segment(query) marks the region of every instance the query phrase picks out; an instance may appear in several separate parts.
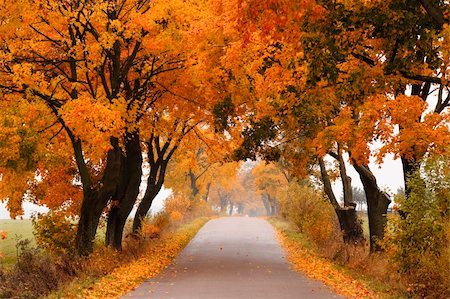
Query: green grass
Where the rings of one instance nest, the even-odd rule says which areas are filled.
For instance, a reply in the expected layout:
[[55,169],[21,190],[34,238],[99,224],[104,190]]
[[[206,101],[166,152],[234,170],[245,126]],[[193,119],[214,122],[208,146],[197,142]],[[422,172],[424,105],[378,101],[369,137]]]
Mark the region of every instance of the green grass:
[[368,217],[367,212],[357,212],[358,219],[359,218],[362,222],[362,229],[363,227],[364,237],[367,239],[365,240],[369,240],[369,230]]
[[17,255],[16,245],[18,240],[28,239],[32,241],[30,245],[35,245],[33,232],[32,221],[28,219],[22,220],[10,220],[0,220],[0,230],[8,232],[7,238],[4,240],[0,240],[0,252],[2,252],[4,256],[3,263],[7,267],[15,263]]

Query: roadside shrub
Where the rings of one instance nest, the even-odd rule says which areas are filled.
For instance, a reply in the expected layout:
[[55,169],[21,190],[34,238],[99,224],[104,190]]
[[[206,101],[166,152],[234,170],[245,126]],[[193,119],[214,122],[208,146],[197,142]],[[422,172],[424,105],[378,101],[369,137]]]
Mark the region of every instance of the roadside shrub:
[[182,220],[183,216],[184,215],[188,213],[192,208],[192,203],[189,199],[179,195],[176,195],[166,200],[164,207],[164,210],[173,220],[178,221]]
[[450,254],[448,247],[450,243],[450,178],[448,166],[450,161],[429,160],[422,171],[422,175],[416,174],[408,179],[411,187],[411,191],[408,197],[399,195],[395,200],[398,205],[402,216],[396,215],[391,218],[392,225],[387,231],[385,240],[383,244],[395,269],[400,273],[402,281],[408,291],[422,298],[449,298],[450,272],[449,262]]
[[17,262],[11,270],[3,273],[0,278],[0,298],[37,298],[57,289],[60,284],[75,275],[75,269],[70,260],[62,256],[58,257],[51,256],[44,251],[38,248],[29,248],[30,240],[20,240],[16,246],[18,250]]
[[162,211],[154,215],[147,221],[146,225],[150,225],[157,228],[161,231],[162,231],[168,228],[170,224],[170,220],[168,214],[164,211]]
[[36,241],[39,246],[52,253],[57,254],[70,254],[74,252],[76,231],[76,224],[68,218],[62,213],[54,212],[50,212],[46,214],[40,215],[33,219],[34,234]]
[[314,189],[311,186],[303,185],[295,181],[290,183],[287,189],[280,197],[280,206],[281,214],[292,223],[321,249],[336,247],[340,234],[339,228],[334,211],[330,204]]
[[[3,240],[7,239],[7,235],[8,235],[6,231],[0,230],[0,243]],[[0,272],[1,270],[2,261],[3,257],[3,254],[0,250]]]

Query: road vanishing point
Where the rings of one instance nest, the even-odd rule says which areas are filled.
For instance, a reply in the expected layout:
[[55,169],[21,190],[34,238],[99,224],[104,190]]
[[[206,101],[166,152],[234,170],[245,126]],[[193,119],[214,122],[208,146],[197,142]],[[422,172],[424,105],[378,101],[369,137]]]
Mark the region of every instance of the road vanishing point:
[[276,237],[274,229],[266,220],[248,217],[224,217],[207,222],[172,264],[154,278],[148,280],[121,298],[192,299],[273,299],[306,298],[311,299],[342,298],[321,282],[308,278],[304,275],[292,270],[287,258]]

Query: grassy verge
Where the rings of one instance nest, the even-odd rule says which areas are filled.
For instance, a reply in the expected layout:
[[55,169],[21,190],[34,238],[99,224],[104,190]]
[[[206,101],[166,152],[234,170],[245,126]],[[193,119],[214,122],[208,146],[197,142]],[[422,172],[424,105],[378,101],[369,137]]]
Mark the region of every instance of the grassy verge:
[[[174,231],[165,232],[156,240],[146,243],[143,252],[139,254],[139,258],[130,261],[122,264],[115,268],[112,272],[100,277],[95,277],[88,274],[77,278],[67,285],[63,287],[57,292],[51,294],[45,298],[49,299],[58,298],[116,298],[126,293],[141,284],[144,280],[154,277],[164,269],[181,251],[195,235],[198,231],[210,218],[202,217],[182,226]],[[96,267],[96,260],[92,256],[92,267]],[[105,262],[104,258],[100,258],[97,263]]]
[[364,212],[360,211],[362,212],[357,212],[358,220],[359,218],[362,222],[362,225],[364,236],[368,241],[369,237],[369,230],[368,217],[367,212]]
[[10,219],[6,220],[2,219],[0,222],[0,231],[7,231],[7,238],[4,240],[0,240],[0,251],[3,255],[2,263],[5,268],[10,268],[16,262],[17,258],[17,252],[16,245],[19,240],[29,239],[32,243],[29,245],[34,245],[34,237],[33,232],[32,221],[28,219],[20,220],[14,220]]
[[340,294],[348,298],[408,298],[407,296],[390,284],[371,275],[371,271],[380,272],[372,268],[377,267],[377,257],[360,257],[361,261],[361,265],[356,268],[322,257],[318,252],[314,245],[309,241],[289,223],[284,220],[277,218],[268,219],[275,228],[279,239],[288,254],[288,258],[295,270],[305,273],[309,277],[320,280]]

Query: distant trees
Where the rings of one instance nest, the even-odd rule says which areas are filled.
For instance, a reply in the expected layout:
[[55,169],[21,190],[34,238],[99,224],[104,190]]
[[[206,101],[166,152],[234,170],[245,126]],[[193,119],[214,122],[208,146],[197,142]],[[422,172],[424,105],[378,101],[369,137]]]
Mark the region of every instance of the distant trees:
[[357,205],[357,210],[359,206],[359,210],[362,211],[364,208],[365,203],[366,205],[366,199],[365,195],[364,190],[358,187],[352,187],[353,200]]

